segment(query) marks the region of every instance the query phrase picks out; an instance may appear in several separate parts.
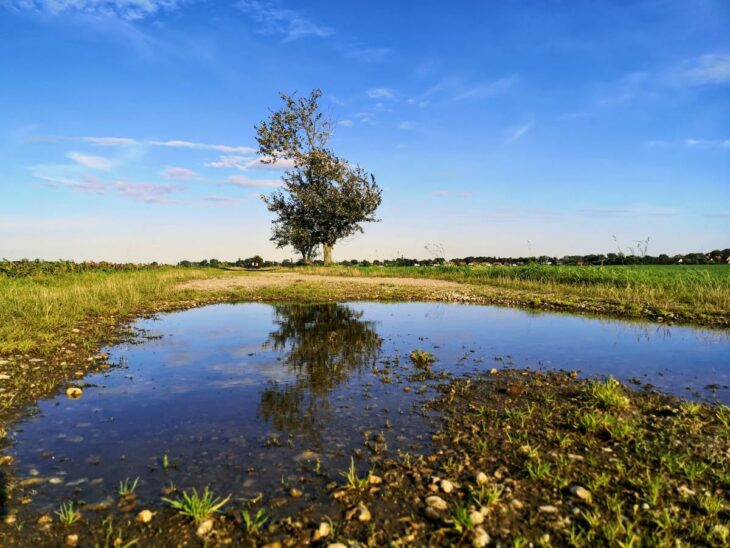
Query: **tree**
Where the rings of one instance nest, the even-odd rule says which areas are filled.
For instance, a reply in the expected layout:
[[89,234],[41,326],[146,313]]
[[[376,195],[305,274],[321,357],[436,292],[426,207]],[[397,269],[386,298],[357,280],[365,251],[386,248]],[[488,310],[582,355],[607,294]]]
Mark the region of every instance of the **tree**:
[[259,154],[263,163],[288,162],[293,166],[283,175],[284,189],[262,197],[270,211],[276,214],[271,239],[279,247],[290,246],[300,252],[305,263],[311,261],[319,245],[323,247],[325,265],[332,263],[331,250],[337,241],[362,231],[361,223],[378,221],[374,214],[381,201],[381,192],[373,176],[358,166],[353,166],[346,160],[337,156],[327,147],[334,125],[319,109],[318,101],[322,94],[321,90],[313,90],[308,97],[298,98],[284,94],[279,94],[285,105],[256,127]]

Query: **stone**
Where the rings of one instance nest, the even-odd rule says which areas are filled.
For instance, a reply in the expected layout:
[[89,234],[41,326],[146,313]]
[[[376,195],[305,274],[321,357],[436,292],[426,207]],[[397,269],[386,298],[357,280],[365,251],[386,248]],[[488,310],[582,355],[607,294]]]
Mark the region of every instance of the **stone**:
[[574,496],[583,501],[587,502],[591,502],[592,498],[591,492],[585,488],[579,485],[574,485],[569,488],[569,492]]
[[493,368],[489,370],[490,375],[496,375],[498,374],[498,370],[495,368]]
[[70,387],[66,389],[66,396],[70,399],[78,399],[82,396],[83,392],[81,388],[75,387]]
[[94,512],[105,512],[111,508],[113,504],[113,501],[110,497],[106,499],[96,503],[85,504],[83,507],[86,510]]
[[70,547],[77,547],[79,538],[77,534],[70,534],[66,536],[65,541],[65,546]]
[[382,477],[375,475],[371,474],[370,476],[369,474],[368,480],[371,485],[378,485],[383,483],[383,481]]
[[538,511],[544,513],[550,513],[550,514],[559,512],[558,511],[558,510],[555,506],[551,505],[543,505],[538,507]]
[[476,511],[471,511],[469,515],[469,518],[473,525],[481,525],[484,521],[484,515],[479,511],[474,510]]
[[517,499],[513,499],[510,503],[510,505],[514,510],[518,510],[523,509],[524,505],[521,501]]
[[327,548],[347,548],[347,546],[345,544],[337,542],[338,543],[331,543],[327,545]]
[[696,492],[684,485],[679,486],[677,489],[681,497],[686,498],[691,496],[695,496]]
[[303,493],[300,489],[293,487],[292,487],[289,492],[290,496],[293,498],[297,498],[301,497]]
[[39,477],[33,477],[20,481],[18,486],[23,487],[28,487],[38,485],[44,482],[45,481],[43,478]]
[[641,504],[641,508],[643,511],[647,511],[650,510],[650,506],[648,503],[644,502]]
[[213,529],[213,519],[208,519],[201,522],[197,528],[196,533],[199,537],[203,537],[210,533]]
[[331,527],[329,523],[325,522],[320,522],[318,529],[314,531],[313,537],[313,541],[318,541],[329,536],[331,533]]
[[358,505],[348,511],[345,516],[347,520],[356,519],[361,522],[368,522],[372,519],[372,515],[367,507],[364,503],[360,502]]
[[53,519],[50,514],[46,513],[38,517],[36,521],[37,524],[44,527],[48,526],[52,523]]
[[487,476],[485,473],[480,471],[476,475],[476,482],[478,486],[486,485],[489,481]]
[[481,527],[477,525],[474,529],[472,533],[472,541],[474,546],[478,548],[482,548],[488,545],[491,541],[491,539],[487,532]]
[[10,375],[6,374],[0,374],[0,380],[8,380],[12,377]]
[[145,509],[145,510],[140,511],[135,518],[137,522],[145,524],[151,522],[152,519],[154,515],[150,510]]
[[433,508],[437,510],[446,510],[448,507],[447,503],[440,497],[435,495],[426,497],[425,501],[427,506]]
[[454,488],[452,482],[446,479],[440,481],[440,486],[444,493],[448,494],[452,492]]

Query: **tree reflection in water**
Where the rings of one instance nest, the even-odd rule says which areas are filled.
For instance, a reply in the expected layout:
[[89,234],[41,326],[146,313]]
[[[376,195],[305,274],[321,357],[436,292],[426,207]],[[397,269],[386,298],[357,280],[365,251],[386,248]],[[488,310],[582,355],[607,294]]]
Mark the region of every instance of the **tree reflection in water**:
[[363,313],[341,304],[320,305],[276,305],[274,323],[278,328],[270,334],[264,346],[285,354],[284,365],[297,376],[295,382],[288,384],[271,383],[261,394],[260,416],[280,431],[308,433],[313,442],[318,441],[320,429],[330,410],[329,392],[348,380],[351,374],[373,366],[378,358],[382,342],[375,329],[375,322],[361,320]]

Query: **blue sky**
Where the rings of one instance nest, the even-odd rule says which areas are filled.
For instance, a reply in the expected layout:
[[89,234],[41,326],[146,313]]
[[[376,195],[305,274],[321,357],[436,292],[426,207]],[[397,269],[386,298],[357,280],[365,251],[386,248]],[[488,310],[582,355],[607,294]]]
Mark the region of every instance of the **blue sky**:
[[335,259],[428,256],[425,245],[441,244],[447,256],[562,254],[616,251],[613,235],[625,249],[638,239],[651,238],[650,253],[673,253],[729,247],[730,235],[730,5],[727,1],[343,2],[131,0],[0,0],[0,256],[138,261],[244,257],[256,254],[281,259],[294,254],[275,250],[269,239],[271,217],[258,197],[277,186],[282,169],[262,168],[254,156],[254,126],[277,104],[278,91],[307,93],[317,86],[325,92],[323,107],[339,122],[332,144],[335,151],[371,171],[384,189],[380,223],[368,225],[364,234],[335,246]]

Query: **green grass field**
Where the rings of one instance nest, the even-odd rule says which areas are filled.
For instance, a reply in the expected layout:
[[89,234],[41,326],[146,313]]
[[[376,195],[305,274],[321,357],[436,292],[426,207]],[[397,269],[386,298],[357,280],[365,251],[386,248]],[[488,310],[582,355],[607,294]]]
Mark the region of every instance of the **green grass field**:
[[664,266],[549,266],[531,265],[519,267],[457,266],[427,267],[310,267],[301,271],[316,274],[335,274],[343,276],[386,276],[439,279],[469,284],[542,292],[548,295],[563,295],[577,298],[600,299],[613,303],[622,303],[630,307],[646,305],[656,309],[671,311],[676,310],[695,315],[702,314],[730,314],[730,266],[720,265],[683,266],[678,265]]

